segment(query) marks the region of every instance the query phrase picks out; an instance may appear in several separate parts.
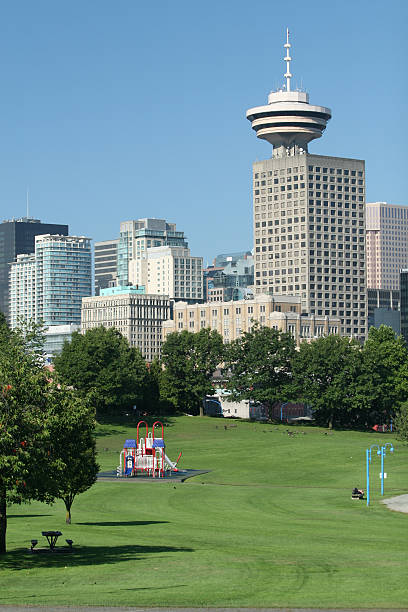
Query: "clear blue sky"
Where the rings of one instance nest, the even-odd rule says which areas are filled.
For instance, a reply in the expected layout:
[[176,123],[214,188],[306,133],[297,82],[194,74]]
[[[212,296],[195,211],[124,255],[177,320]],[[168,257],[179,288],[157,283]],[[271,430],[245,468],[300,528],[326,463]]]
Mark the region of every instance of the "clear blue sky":
[[30,215],[48,222],[69,223],[70,232],[102,240],[118,236],[120,220],[150,216],[169,219],[188,235],[192,255],[202,255],[206,264],[218,253],[252,248],[251,163],[271,155],[271,146],[257,139],[244,115],[247,108],[266,103],[268,92],[283,83],[285,27],[291,29],[293,82],[308,90],[311,103],[331,107],[333,116],[322,139],[311,144],[310,152],[366,159],[368,201],[382,200],[407,205],[407,109],[408,5],[407,1],[347,0],[340,2],[259,0],[252,2],[237,0],[159,0],[150,3],[134,0],[13,1],[0,4],[0,219],[25,215],[26,187],[30,193]]

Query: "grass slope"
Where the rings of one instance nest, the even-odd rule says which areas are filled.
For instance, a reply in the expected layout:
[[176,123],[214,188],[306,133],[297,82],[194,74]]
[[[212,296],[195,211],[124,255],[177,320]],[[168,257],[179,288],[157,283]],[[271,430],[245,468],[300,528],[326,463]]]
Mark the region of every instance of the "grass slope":
[[[367,607],[408,608],[406,535],[408,526],[408,515],[389,511],[379,500],[379,458],[372,459],[372,506],[349,499],[352,486],[365,486],[365,448],[371,444],[393,442],[397,452],[386,456],[386,496],[407,493],[408,449],[386,434],[347,432],[328,433],[320,428],[289,428],[297,434],[288,436],[286,427],[214,419],[181,417],[173,420],[165,432],[168,456],[174,458],[183,450],[182,466],[212,471],[181,484],[168,483],[99,482],[73,503],[73,525],[65,526],[63,505],[48,506],[38,503],[10,509],[7,556],[0,557],[1,604],[73,605],[313,607]],[[135,428],[103,425],[98,430],[101,469],[115,469],[124,438],[135,437]],[[25,551],[31,538],[38,537],[44,529],[58,529],[74,541],[75,555],[31,555]]]

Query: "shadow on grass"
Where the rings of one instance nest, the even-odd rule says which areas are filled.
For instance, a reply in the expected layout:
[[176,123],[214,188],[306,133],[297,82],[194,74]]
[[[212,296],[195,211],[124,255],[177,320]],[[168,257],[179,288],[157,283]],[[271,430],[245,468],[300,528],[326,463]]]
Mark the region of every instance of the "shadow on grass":
[[[173,424],[175,415],[166,415],[158,416],[134,414],[130,412],[128,413],[116,414],[118,413],[99,415],[97,418],[97,422],[102,425],[108,425],[118,427],[118,426],[127,427],[136,427],[139,421],[145,421],[150,428],[154,422],[158,421],[162,423],[165,427]],[[94,435],[100,436],[123,433],[122,431],[109,430],[109,432],[98,432]]]
[[48,552],[40,552],[32,553],[26,549],[21,549],[9,552],[0,556],[0,570],[25,570],[37,568],[60,567],[68,567],[111,564],[132,561],[140,561],[152,554],[187,553],[194,552],[194,549],[185,547],[130,545],[108,547],[96,546],[94,547],[90,546],[82,547],[74,545],[72,552],[67,549],[66,553],[57,552],[53,553]]
[[7,514],[7,519],[22,518],[28,518],[43,517],[54,516],[51,514]]
[[125,433],[123,429],[119,430],[120,429],[108,429],[110,430],[105,430],[94,432],[94,434],[95,438],[106,437],[108,436],[119,435],[119,434],[124,435]]
[[116,521],[118,522],[112,521],[102,521],[100,522],[80,522],[76,523],[77,525],[96,526],[132,526],[149,525],[154,524],[169,523],[169,521]]

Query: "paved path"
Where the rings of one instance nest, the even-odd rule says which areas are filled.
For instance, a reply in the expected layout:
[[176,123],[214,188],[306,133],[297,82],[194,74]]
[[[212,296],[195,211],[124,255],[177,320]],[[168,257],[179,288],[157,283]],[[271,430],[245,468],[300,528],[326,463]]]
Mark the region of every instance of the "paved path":
[[408,495],[402,495],[387,499],[382,501],[389,509],[405,513],[408,513]]

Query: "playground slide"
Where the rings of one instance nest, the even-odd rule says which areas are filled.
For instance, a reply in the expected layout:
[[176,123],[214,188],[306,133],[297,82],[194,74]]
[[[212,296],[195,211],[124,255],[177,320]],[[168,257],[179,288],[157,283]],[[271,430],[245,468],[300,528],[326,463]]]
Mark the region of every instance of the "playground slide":
[[176,463],[174,463],[170,460],[166,454],[165,455],[165,462],[170,466],[172,470],[177,472],[178,470],[177,466],[176,468]]

